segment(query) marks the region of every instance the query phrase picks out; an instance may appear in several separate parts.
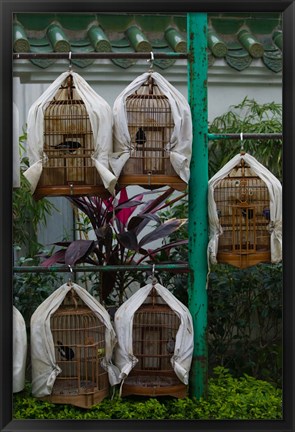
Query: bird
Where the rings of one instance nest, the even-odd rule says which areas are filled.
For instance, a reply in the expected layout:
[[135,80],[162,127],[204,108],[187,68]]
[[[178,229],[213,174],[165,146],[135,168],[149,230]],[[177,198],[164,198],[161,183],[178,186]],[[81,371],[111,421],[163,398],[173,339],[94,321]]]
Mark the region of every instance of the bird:
[[270,220],[270,209],[266,208],[265,208],[262,213],[263,213],[263,216],[268,220]]
[[60,354],[65,360],[69,361],[73,359],[74,357],[74,353],[73,349],[67,346],[64,346],[62,342],[58,341],[57,342],[58,348],[57,348]]
[[175,338],[171,335],[168,340],[166,346],[167,351],[169,354],[173,354],[174,353],[175,345]]
[[138,131],[136,133],[136,139],[135,137],[136,144],[140,146],[145,144],[146,142],[146,136],[144,131],[142,127],[139,127]]
[[98,348],[97,350],[98,356],[104,356],[105,352],[105,349],[103,348]]
[[247,217],[248,219],[252,219],[254,214],[254,213],[253,209],[242,209],[242,215],[245,219]]
[[72,153],[76,150],[81,147],[81,146],[80,142],[76,141],[65,141],[65,142],[58,144],[52,147],[56,148],[55,149],[63,150],[67,150],[70,152],[68,153]]

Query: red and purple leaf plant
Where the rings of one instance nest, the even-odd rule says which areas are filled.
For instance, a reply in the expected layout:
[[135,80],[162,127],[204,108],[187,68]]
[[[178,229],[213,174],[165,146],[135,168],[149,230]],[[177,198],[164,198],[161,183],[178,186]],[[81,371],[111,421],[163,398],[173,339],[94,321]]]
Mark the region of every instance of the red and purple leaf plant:
[[[95,240],[82,239],[69,242],[59,242],[54,245],[62,247],[43,261],[42,266],[48,267],[58,263],[73,266],[80,263],[96,265],[126,265],[126,271],[115,271],[101,272],[99,293],[101,302],[106,302],[110,293],[115,290],[118,296],[118,303],[122,303],[125,290],[135,278],[135,274],[127,270],[129,264],[136,265],[145,262],[150,263],[156,261],[158,254],[184,244],[187,240],[174,241],[169,244],[169,236],[181,227],[187,221],[183,219],[170,219],[164,222],[159,215],[162,210],[171,206],[185,196],[184,194],[173,197],[174,188],[159,192],[156,198],[146,199],[151,194],[155,195],[156,191],[145,191],[129,198],[125,187],[116,196],[105,199],[96,196],[92,197],[67,197],[72,204],[87,216],[96,238]],[[162,244],[158,242],[162,239],[168,239],[168,243]],[[153,249],[150,244],[156,241],[158,245]],[[150,245],[149,250],[145,247]]]

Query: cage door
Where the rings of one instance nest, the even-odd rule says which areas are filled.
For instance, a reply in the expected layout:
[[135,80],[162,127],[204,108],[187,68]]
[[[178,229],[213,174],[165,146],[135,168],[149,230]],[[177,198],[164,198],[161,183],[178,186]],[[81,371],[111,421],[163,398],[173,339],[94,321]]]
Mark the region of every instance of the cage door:
[[243,205],[238,205],[232,206],[232,241],[233,251],[243,253],[250,253],[256,251],[256,211],[255,207],[245,204]]

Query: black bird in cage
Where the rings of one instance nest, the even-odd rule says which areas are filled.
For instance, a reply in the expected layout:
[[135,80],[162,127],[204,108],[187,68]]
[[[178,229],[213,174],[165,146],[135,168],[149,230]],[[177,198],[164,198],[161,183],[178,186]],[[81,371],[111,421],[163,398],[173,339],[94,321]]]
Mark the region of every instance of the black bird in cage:
[[247,217],[248,219],[252,219],[254,214],[253,213],[253,209],[242,209],[242,215],[245,219]]
[[175,345],[175,338],[171,335],[168,340],[166,346],[167,351],[169,354],[173,354],[174,353]]
[[59,344],[58,348],[57,348],[60,354],[65,360],[69,361],[73,359],[74,357],[74,353],[73,349],[67,346],[64,346],[62,342],[58,341],[57,342],[58,346]]
[[140,146],[145,144],[146,142],[146,136],[144,131],[142,127],[139,127],[138,131],[136,133],[136,140],[135,138],[136,144]]
[[270,220],[270,209],[267,208],[263,210],[263,216],[268,220]]
[[69,152],[69,153],[73,153],[76,150],[81,147],[81,146],[80,142],[76,141],[66,141],[57,145],[53,146],[55,149],[66,150],[70,151]]

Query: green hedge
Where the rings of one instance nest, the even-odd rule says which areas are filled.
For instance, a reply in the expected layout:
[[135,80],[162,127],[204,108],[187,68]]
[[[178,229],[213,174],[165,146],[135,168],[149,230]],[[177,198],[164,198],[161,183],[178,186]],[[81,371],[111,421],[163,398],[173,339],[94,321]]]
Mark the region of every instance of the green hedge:
[[116,394],[113,399],[107,398],[100,403],[87,410],[67,405],[53,404],[39,400],[31,396],[29,386],[22,392],[14,396],[14,419],[73,419],[77,420],[96,419],[129,419],[146,420],[150,419],[159,420],[169,419],[174,420],[195,420],[199,419],[212,420],[224,420],[228,419],[245,420],[274,420],[282,418],[282,391],[276,388],[269,383],[246,375],[238,379],[231,376],[228,370],[222,367],[217,367],[214,371],[214,376],[209,381],[207,399],[198,400],[187,398],[183,399],[165,398],[161,399],[151,398],[147,399],[130,397],[126,398],[121,398]]
[[239,377],[245,373],[258,379],[265,380],[278,386],[282,385],[282,296],[283,288],[282,263],[277,264],[260,264],[243,270],[237,269],[225,264],[219,264],[212,267],[209,279],[208,298],[208,341],[209,363],[210,367],[221,365],[229,369],[234,376]]

